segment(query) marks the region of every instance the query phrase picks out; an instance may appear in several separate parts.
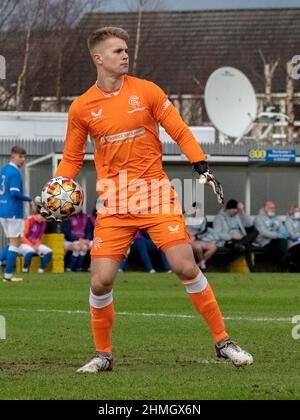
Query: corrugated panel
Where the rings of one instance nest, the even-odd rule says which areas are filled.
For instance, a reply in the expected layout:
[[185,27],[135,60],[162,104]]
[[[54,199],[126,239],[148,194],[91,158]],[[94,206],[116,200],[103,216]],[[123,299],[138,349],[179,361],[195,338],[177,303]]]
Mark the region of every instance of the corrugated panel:
[[[39,141],[35,139],[25,139],[18,141],[12,139],[0,140],[0,159],[1,165],[6,162],[10,155],[10,150],[14,145],[18,144],[25,148],[28,156],[28,160],[32,160],[40,156],[43,156],[53,152],[60,154],[63,152],[64,142],[55,140]],[[234,156],[247,156],[250,148],[251,149],[255,148],[260,149],[270,148],[275,149],[282,149],[283,146],[266,146],[265,144],[261,144],[255,141],[248,141],[247,144],[240,144],[236,145],[232,144],[212,144],[210,143],[201,145],[206,153],[213,155]],[[177,155],[181,154],[180,149],[176,143],[172,141],[168,142],[167,141],[163,143],[163,154],[168,155]],[[89,141],[86,147],[86,153],[93,154],[94,152],[93,142]],[[300,155],[300,144],[283,147],[286,148],[295,149],[298,157]]]
[[[0,156],[5,156],[9,157],[11,148],[17,144],[23,147],[27,151],[27,155],[36,157],[43,156],[49,154],[53,152],[58,153],[62,153],[64,146],[64,141],[53,140],[51,139],[47,140],[29,139],[13,139],[0,139]],[[93,145],[91,141],[87,141],[86,153],[93,153]]]
[[54,142],[50,139],[45,141],[41,141],[34,139],[1,139],[0,144],[0,155],[10,156],[10,151],[13,146],[18,145],[22,146],[27,152],[27,156],[39,156],[48,154],[54,151],[53,146]]

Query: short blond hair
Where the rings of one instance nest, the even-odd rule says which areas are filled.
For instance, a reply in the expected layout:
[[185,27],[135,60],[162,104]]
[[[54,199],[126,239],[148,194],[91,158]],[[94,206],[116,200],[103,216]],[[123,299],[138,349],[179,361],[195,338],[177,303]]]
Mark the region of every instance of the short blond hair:
[[124,40],[127,44],[129,40],[129,36],[128,32],[121,28],[117,27],[111,27],[110,26],[106,27],[100,28],[92,32],[89,36],[87,42],[89,50],[92,54],[92,51],[96,45],[100,42],[113,37],[119,38],[123,40]]

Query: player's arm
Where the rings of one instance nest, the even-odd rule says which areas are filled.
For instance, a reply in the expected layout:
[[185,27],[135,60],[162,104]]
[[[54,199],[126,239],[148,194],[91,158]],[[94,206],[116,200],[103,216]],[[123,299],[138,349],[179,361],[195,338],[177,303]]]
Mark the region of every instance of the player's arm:
[[87,126],[80,114],[80,105],[79,100],[75,100],[70,107],[68,115],[68,124],[65,143],[62,159],[56,171],[54,176],[64,176],[74,179],[80,171],[83,163],[88,132]]
[[11,196],[21,201],[26,201],[30,202],[32,201],[32,197],[28,195],[26,195],[15,189],[10,189]]
[[12,175],[10,179],[9,187],[10,195],[14,198],[21,201],[25,201],[30,202],[32,201],[32,197],[21,192],[22,186],[22,184],[21,175],[17,173],[13,175]]
[[185,123],[173,105],[168,99],[164,92],[155,84],[151,84],[152,86],[151,93],[153,117],[157,120],[170,136],[178,145],[193,166],[194,170],[200,175],[199,181],[208,185],[212,188],[217,197],[219,203],[222,204],[224,201],[224,197],[222,185],[220,183],[210,171],[203,151],[189,128]]

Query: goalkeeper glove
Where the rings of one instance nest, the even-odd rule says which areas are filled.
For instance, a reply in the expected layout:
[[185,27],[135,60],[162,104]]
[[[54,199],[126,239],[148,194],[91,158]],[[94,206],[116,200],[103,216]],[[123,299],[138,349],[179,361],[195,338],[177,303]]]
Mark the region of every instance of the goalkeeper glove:
[[224,204],[224,197],[223,188],[221,184],[210,171],[208,167],[208,165],[206,161],[201,161],[199,162],[193,163],[193,167],[196,172],[200,175],[199,182],[205,184],[209,185],[213,190],[214,194],[217,196],[217,200],[219,204]]
[[42,200],[40,196],[36,196],[34,199],[34,203],[36,204],[39,214],[48,222],[54,222],[61,223],[62,221],[62,220],[54,215],[47,209],[43,206]]

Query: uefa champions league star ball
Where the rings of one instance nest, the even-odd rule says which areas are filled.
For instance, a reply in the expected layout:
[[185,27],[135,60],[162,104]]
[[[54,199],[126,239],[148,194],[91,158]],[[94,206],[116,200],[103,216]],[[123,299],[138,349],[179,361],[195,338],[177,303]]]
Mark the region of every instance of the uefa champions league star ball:
[[83,191],[81,187],[77,182],[72,179],[65,177],[56,177],[47,182],[44,186],[41,193],[41,197],[43,206],[52,214],[56,217],[63,220],[73,216],[81,212],[83,203],[84,197]]

